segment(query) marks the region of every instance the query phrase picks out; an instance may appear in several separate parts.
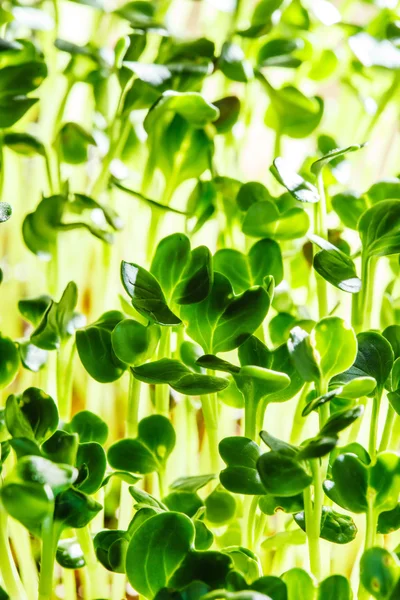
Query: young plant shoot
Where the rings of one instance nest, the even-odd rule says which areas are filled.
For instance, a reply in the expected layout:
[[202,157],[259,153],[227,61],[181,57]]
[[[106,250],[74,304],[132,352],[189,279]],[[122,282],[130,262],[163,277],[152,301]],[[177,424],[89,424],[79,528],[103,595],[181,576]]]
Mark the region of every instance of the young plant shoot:
[[0,600],[400,600],[400,166],[399,162],[400,14],[398,3],[369,0],[143,0],[3,0],[0,13]]

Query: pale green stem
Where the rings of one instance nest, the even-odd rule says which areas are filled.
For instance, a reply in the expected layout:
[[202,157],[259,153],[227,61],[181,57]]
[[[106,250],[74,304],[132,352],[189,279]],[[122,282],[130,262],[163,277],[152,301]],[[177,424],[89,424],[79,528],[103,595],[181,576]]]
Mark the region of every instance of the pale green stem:
[[55,531],[53,518],[53,514],[52,514],[45,518],[42,524],[42,547],[39,582],[39,600],[51,600],[53,589],[53,583],[54,565],[56,545],[55,536]]
[[[155,404],[157,413],[169,417],[169,407],[170,393],[168,384],[156,384],[155,389]],[[162,327],[161,332],[161,338],[159,344],[158,355],[158,359],[169,358],[170,354],[170,327]]]
[[[246,495],[245,500],[245,505],[247,509],[245,516],[245,531],[246,535],[245,540],[245,546],[250,550],[254,550],[255,536],[255,523],[258,504],[259,500],[259,496],[250,497]],[[249,504],[246,500],[250,500]]]
[[128,437],[136,437],[138,428],[139,414],[140,398],[141,386],[141,382],[134,377],[130,370],[129,377],[129,383],[128,402],[127,411],[126,432]]
[[302,412],[305,406],[305,402],[311,383],[306,383],[303,388],[300,394],[298,399],[294,417],[290,437],[290,444],[296,445],[299,443],[301,434],[305,424],[306,419],[302,416]]
[[101,581],[98,572],[98,564],[89,527],[87,526],[82,528],[76,529],[76,535],[84,556],[89,579],[89,583],[90,591],[88,592],[90,597],[88,600],[100,598],[104,595],[100,585]]
[[16,520],[10,519],[9,524],[11,541],[14,549],[21,574],[22,581],[25,589],[30,600],[37,600],[38,573],[36,563],[33,556],[29,532]]
[[216,394],[201,395],[202,410],[208,439],[210,456],[210,466],[213,473],[218,474],[219,472],[219,462],[220,464],[218,448],[219,439],[218,432],[218,402]]
[[381,396],[382,392],[380,391],[375,394],[373,399],[371,419],[370,423],[369,442],[369,452],[372,462],[374,462],[376,457],[377,438],[379,417],[379,412],[381,400]]
[[[318,174],[317,184],[320,201],[314,204],[314,233],[322,238],[327,239],[328,235],[326,224],[326,197],[322,171]],[[315,270],[319,313],[319,319],[320,319],[328,315],[329,310],[327,284],[326,279],[322,278]]]
[[395,410],[389,402],[387,414],[379,448],[379,453],[387,449],[389,445],[390,440],[393,426],[396,414]]
[[320,561],[319,539],[320,535],[320,524],[319,527],[314,518],[314,512],[311,494],[311,487],[309,486],[303,491],[304,501],[305,523],[309,554],[310,571],[319,581],[321,568]]
[[7,523],[8,519],[7,514],[1,502],[0,503],[0,569],[5,588],[11,600],[28,600],[28,597],[21,582],[12,554],[9,542],[7,528]]

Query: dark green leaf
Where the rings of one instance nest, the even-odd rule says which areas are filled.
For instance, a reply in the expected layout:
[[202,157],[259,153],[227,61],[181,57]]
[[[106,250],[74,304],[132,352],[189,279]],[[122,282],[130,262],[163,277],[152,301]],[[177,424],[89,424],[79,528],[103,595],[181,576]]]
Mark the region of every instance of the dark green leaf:
[[213,285],[210,293],[206,299],[199,303],[182,307],[181,315],[183,320],[188,323],[187,332],[194,340],[202,346],[204,351],[211,354],[232,350],[244,342],[258,327],[262,322],[269,308],[270,298],[266,291],[261,287],[253,287],[237,297],[233,293],[232,286],[227,278],[219,273],[215,273]]
[[121,268],[121,276],[122,282],[126,291],[131,298],[133,307],[141,314],[152,321],[161,325],[177,325],[181,323],[181,320],[171,312],[167,305],[165,297],[159,284],[153,275],[141,267],[135,264],[122,261]]
[[304,179],[294,171],[291,168],[288,162],[279,157],[274,160],[273,165],[270,170],[279,183],[281,183],[295,199],[301,202],[311,203],[315,203],[319,202],[319,195],[316,187]]
[[295,459],[276,451],[272,451],[262,455],[257,462],[257,469],[266,492],[273,495],[284,496],[292,496],[300,492],[311,484],[312,478],[299,463]]

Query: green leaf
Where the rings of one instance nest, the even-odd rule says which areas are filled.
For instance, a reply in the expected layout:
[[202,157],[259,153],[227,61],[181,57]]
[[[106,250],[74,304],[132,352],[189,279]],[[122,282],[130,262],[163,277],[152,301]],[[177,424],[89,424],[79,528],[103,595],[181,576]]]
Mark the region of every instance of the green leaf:
[[114,351],[112,345],[112,333],[116,326],[124,319],[124,315],[118,311],[108,311],[101,316],[96,322],[76,332],[76,342],[78,354],[81,361],[90,376],[101,383],[106,383],[115,381],[120,378],[128,366],[119,360]]
[[308,600],[314,600],[316,593],[316,582],[312,576],[302,569],[298,568],[292,568],[282,574],[281,578],[286,583],[288,591],[288,600],[303,600],[304,596],[306,596]]
[[388,341],[380,334],[372,331],[359,333],[357,339],[358,348],[356,358],[353,365],[347,370],[333,378],[331,382],[334,386],[343,385],[356,378],[363,377],[372,377],[376,380],[378,391],[382,390],[391,372],[394,357],[392,348]]
[[79,474],[74,487],[87,494],[93,494],[102,486],[107,464],[105,452],[100,444],[96,442],[87,442],[79,444],[77,453],[76,466],[79,470]]
[[219,452],[221,457],[228,467],[220,472],[220,480],[222,485],[228,490],[235,493],[240,493],[252,495],[263,495],[265,491],[256,467],[257,461],[261,454],[260,448],[256,443],[249,439],[244,437],[227,437],[222,440],[219,445]]
[[49,305],[35,330],[31,335],[31,340],[34,345],[45,350],[55,350],[59,349],[61,345],[65,343],[74,332],[75,328],[74,324],[75,312],[78,294],[76,284],[72,281],[67,284],[59,302],[52,301]]
[[18,348],[11,338],[4,336],[0,333],[0,389],[7,387],[15,378],[19,369],[20,360],[19,357]]
[[57,563],[64,568],[69,569],[79,569],[85,566],[86,564],[83,552],[79,543],[76,538],[66,538],[59,541],[57,545],[56,556]]
[[297,326],[291,332],[291,338],[288,343],[289,350],[299,372],[306,381],[323,381],[328,383],[330,379],[352,365],[356,357],[357,349],[357,338],[352,328],[348,326],[344,320],[338,317],[325,317],[317,324],[309,335]]
[[68,425],[68,431],[73,432],[78,434],[80,443],[97,442],[102,445],[106,442],[108,435],[108,424],[96,414],[87,410],[83,410],[75,414]]
[[353,596],[352,590],[349,582],[347,578],[342,575],[331,575],[320,583],[318,590],[318,600],[352,600]]
[[181,588],[187,586],[193,581],[200,581],[215,589],[223,587],[227,577],[232,568],[232,563],[230,557],[223,553],[215,551],[198,552],[193,550],[188,553],[182,563],[175,572],[172,577],[170,583],[171,586]]
[[232,520],[235,516],[237,508],[237,504],[234,496],[230,493],[221,487],[217,487],[205,500],[205,519],[214,526],[221,526]]
[[131,368],[132,372],[136,378],[147,383],[162,384],[167,384],[180,393],[190,395],[199,395],[213,393],[224,389],[228,386],[229,382],[225,379],[208,375],[195,373],[178,360],[165,358],[154,362],[144,364],[140,366]]
[[131,298],[132,305],[138,312],[152,321],[161,325],[177,325],[181,323],[180,319],[172,313],[168,306],[160,285],[153,275],[138,265],[122,261],[121,266],[121,276],[122,282],[126,291]]
[[334,449],[338,442],[338,438],[334,435],[325,435],[321,432],[314,438],[313,438],[300,447],[300,451],[297,457],[300,460],[315,458],[320,458],[330,453]]
[[218,67],[227,78],[239,82],[248,82],[253,76],[253,71],[250,63],[246,60],[245,55],[241,47],[234,43],[230,42],[225,42],[222,47],[220,56],[218,60]]
[[358,293],[361,289],[362,284],[357,275],[354,263],[351,258],[331,243],[318,236],[310,236],[311,241],[323,249],[314,255],[313,262],[314,269],[326,280],[333,285],[343,291],[351,293]]
[[332,161],[349,153],[354,152],[364,147],[366,144],[355,144],[344,148],[337,148],[332,150],[325,155],[321,158],[311,164],[310,171],[316,176],[320,174],[323,168]]
[[128,532],[121,530],[104,530],[97,533],[93,541],[97,559],[108,571],[119,573],[125,573],[125,564],[126,554],[130,539],[130,535]]
[[140,365],[153,356],[161,335],[160,328],[156,325],[148,325],[147,327],[132,319],[122,319],[116,326],[112,332],[111,339],[113,350],[118,359],[127,364],[132,365]]
[[94,138],[83,128],[78,124],[73,122],[68,122],[63,125],[59,131],[56,138],[55,143],[60,154],[60,157],[63,162],[74,165],[83,163],[88,160],[88,147],[97,145]]
[[48,308],[52,301],[51,297],[47,295],[42,295],[37,297],[24,299],[18,302],[18,307],[19,311],[24,318],[35,326],[39,324],[44,314]]
[[42,446],[42,452],[45,457],[56,463],[62,463],[71,465],[75,465],[77,452],[79,443],[78,434],[72,434],[62,430],[57,430]]
[[324,109],[324,103],[321,98],[317,96],[310,98],[306,96],[299,90],[293,86],[289,85],[285,86],[278,90],[273,88],[270,84],[265,84],[265,88],[270,98],[270,104],[267,110],[265,118],[265,124],[279,133],[294,138],[303,138],[309,136],[320,123]]
[[194,92],[186,92],[182,93],[169,90],[163,93],[159,100],[152,107],[146,117],[144,123],[144,127],[149,134],[155,126],[166,113],[171,112],[180,115],[194,128],[201,128],[219,117],[219,111],[214,105],[206,101],[201,94]]
[[337,214],[344,225],[351,229],[357,230],[358,221],[363,213],[367,210],[368,206],[365,196],[360,197],[351,192],[345,192],[343,193],[338,193],[331,198],[332,207]]
[[[320,537],[333,543],[338,544],[347,544],[355,539],[357,532],[357,528],[353,520],[350,516],[339,513],[329,507],[325,506],[322,509],[321,524]],[[304,532],[306,530],[305,512],[304,511],[294,515],[294,519]]]
[[152,415],[141,420],[138,429],[138,435],[136,439],[129,438],[123,439],[116,442],[109,448],[107,456],[109,464],[114,468],[120,470],[144,474],[159,470],[164,468],[167,459],[174,447],[176,438],[174,429],[170,422],[166,417],[159,415]]
[[241,106],[240,100],[235,96],[227,96],[219,100],[213,102],[214,106],[219,110],[219,118],[212,123],[218,134],[224,134],[231,131],[239,117]]
[[291,513],[296,513],[302,510],[304,506],[303,494],[301,493],[294,496],[286,497],[269,495],[263,495],[259,501],[259,507],[262,512],[268,515],[273,515],[279,511],[290,514]]
[[280,213],[276,205],[271,202],[260,202],[250,206],[243,221],[242,230],[244,234],[253,237],[269,237],[276,240],[290,240],[300,238],[306,235],[310,225],[308,214],[303,209],[295,207]]
[[204,506],[203,502],[197,493],[190,491],[174,491],[176,492],[171,492],[163,498],[163,501],[170,511],[179,512],[185,514],[191,518],[193,518],[200,509]]
[[285,38],[276,38],[266,42],[260,49],[258,53],[257,60],[258,66],[262,68],[267,67],[296,68],[301,65],[302,60],[296,56],[296,51],[304,49],[304,41],[300,38],[289,39]]
[[319,202],[319,196],[317,188],[292,170],[289,163],[282,158],[279,157],[274,160],[270,170],[279,183],[281,183],[296,200],[307,203],[315,203]]
[[253,287],[237,297],[233,293],[233,289],[228,279],[220,273],[215,273],[213,285],[210,293],[206,299],[199,303],[182,307],[181,316],[183,320],[187,325],[187,333],[195,341],[200,344],[205,352],[211,354],[232,350],[240,345],[257,329],[264,319],[270,304],[269,294],[261,287]]
[[10,132],[5,134],[3,140],[3,144],[18,154],[26,156],[33,156],[37,154],[44,157],[46,153],[44,145],[38,138],[27,133],[15,132]]
[[373,256],[386,256],[400,253],[400,200],[384,200],[373,206],[367,210],[362,214],[358,223],[358,227],[363,247],[363,251],[368,259]]
[[343,430],[351,425],[359,418],[363,415],[364,411],[364,405],[358,405],[358,406],[340,411],[334,413],[326,422],[320,431],[319,435],[324,436],[335,436]]
[[38,102],[38,98],[32,98],[21,95],[9,94],[11,95],[0,96],[0,128],[7,128],[11,127],[24,116],[29,109]]
[[342,385],[330,389],[327,393],[308,402],[302,412],[302,416],[306,416],[314,410],[316,410],[325,403],[330,401],[335,398],[356,399],[371,395],[376,387],[376,381],[372,377],[364,376],[360,376],[350,380]]
[[332,466],[332,476],[334,483],[335,497],[339,499],[342,507],[354,513],[362,513],[367,511],[368,507],[367,497],[368,481],[368,469],[354,454],[342,454],[337,457]]
[[137,503],[136,506],[142,506],[154,508],[158,511],[163,510],[167,510],[167,507],[160,501],[146,492],[140,489],[133,486],[129,486],[129,491],[131,495]]
[[161,240],[158,245],[151,266],[151,274],[157,279],[164,293],[168,303],[180,305],[200,302],[206,298],[210,291],[212,283],[212,267],[210,251],[205,246],[201,246],[191,251],[189,238],[182,234],[173,234]]
[[283,265],[281,251],[278,243],[270,239],[262,239],[254,244],[246,255],[236,250],[230,249],[226,249],[218,250],[214,256],[214,269],[227,277],[230,281],[233,287],[234,293],[239,294],[256,285],[262,286],[266,276],[272,275],[276,286],[283,280]]
[[363,586],[373,597],[382,600],[389,597],[395,586],[399,577],[399,562],[395,554],[383,548],[374,547],[366,550],[361,558],[360,565],[360,579]]
[[381,534],[386,535],[398,530],[400,527],[400,502],[394,508],[388,511],[384,511],[379,514],[377,528],[377,532]]
[[32,387],[25,390],[22,395],[10,395],[7,400],[6,404],[5,417],[7,428],[13,437],[23,437],[35,441],[40,445],[56,431],[58,423],[58,412],[57,407],[53,399],[43,391],[37,388]]
[[87,526],[90,521],[102,510],[103,506],[89,496],[71,487],[57,496],[56,501],[54,515],[55,520],[61,522],[65,528],[82,528]]
[[284,455],[290,457],[296,457],[299,451],[297,447],[290,444],[272,435],[264,430],[260,432],[260,436],[264,443],[273,451]]
[[299,463],[295,459],[276,451],[272,451],[262,455],[257,462],[257,469],[266,492],[273,495],[284,496],[292,496],[299,493],[311,484],[312,478]]
[[136,591],[150,599],[154,597],[160,589],[167,587],[173,575],[182,563],[193,546],[195,535],[194,527],[190,519],[182,514],[171,512],[156,515],[145,521],[134,533],[130,541],[126,557],[126,572],[130,583]]
[[213,474],[208,474],[206,475],[201,475],[187,476],[181,477],[177,479],[170,485],[170,489],[174,490],[196,492],[205,486],[217,477]]
[[247,211],[249,207],[256,203],[266,201],[274,202],[275,200],[268,191],[266,187],[262,183],[258,182],[249,182],[242,185],[239,190],[236,197],[236,202],[239,207],[241,211]]
[[2,68],[0,76],[0,97],[7,98],[13,95],[22,97],[26,94],[34,90],[39,87],[47,75],[47,68],[45,62],[34,61],[21,64],[7,66]]
[[305,381],[318,381],[320,377],[320,372],[318,362],[318,357],[316,353],[316,350],[313,344],[313,340],[309,334],[298,326],[295,326],[290,332],[290,338],[288,341],[288,348],[297,369],[300,374]]
[[47,486],[52,490],[54,496],[67,489],[73,484],[77,477],[78,473],[76,469],[70,465],[64,464],[56,464],[45,458],[38,456],[26,456],[19,459],[13,471],[9,476],[9,481],[18,481],[26,483],[33,483],[38,485]]

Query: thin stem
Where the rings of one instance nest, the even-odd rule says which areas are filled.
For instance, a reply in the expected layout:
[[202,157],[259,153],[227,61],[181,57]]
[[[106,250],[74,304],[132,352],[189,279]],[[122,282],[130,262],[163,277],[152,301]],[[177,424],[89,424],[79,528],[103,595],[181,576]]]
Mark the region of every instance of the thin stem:
[[45,151],[44,157],[46,173],[49,189],[50,194],[53,195],[55,194],[55,188],[53,180],[53,178],[51,170],[51,166],[49,156],[47,151]]
[[275,133],[274,153],[274,158],[280,157],[282,153],[282,134],[278,129]]
[[89,527],[87,526],[82,528],[76,529],[76,534],[84,556],[88,573],[90,590],[88,594],[90,598],[88,600],[102,597],[103,591],[101,588],[98,572],[98,564]]
[[157,473],[158,479],[159,489],[159,493],[160,499],[163,499],[165,495],[166,488],[166,484],[165,480],[166,476],[165,470],[164,468],[160,468]]
[[369,452],[372,462],[374,462],[376,455],[377,438],[378,426],[379,412],[381,400],[381,392],[377,392],[373,399],[371,419],[370,423],[369,442]]
[[320,527],[316,531],[315,525],[313,505],[311,495],[311,487],[309,486],[303,492],[304,499],[305,519],[306,532],[308,544],[309,554],[310,569],[313,575],[318,579],[320,578],[320,569],[321,571],[320,560],[319,542],[320,532]]
[[22,582],[30,600],[37,600],[38,573],[36,563],[33,556],[29,532],[17,521],[13,519],[10,519],[9,524],[11,542],[16,555],[17,561],[21,574]]
[[136,437],[138,428],[139,414],[140,397],[141,387],[141,382],[134,377],[130,370],[129,379],[128,406],[127,408],[126,431],[128,437]]
[[258,504],[259,500],[259,496],[254,496],[248,506],[245,522],[246,526],[246,543],[246,547],[250,550],[254,549],[255,535],[255,522]]
[[357,333],[361,331],[368,330],[371,326],[371,320],[373,309],[373,298],[374,290],[373,286],[374,278],[377,262],[377,258],[369,258],[364,252],[362,255],[362,287],[359,298],[356,311],[353,311],[353,325]]
[[219,473],[219,458],[218,445],[219,441],[218,430],[218,402],[216,394],[201,395],[202,410],[209,444],[210,460],[211,469],[213,473]]
[[39,582],[39,600],[51,600],[53,589],[53,578],[55,554],[55,537],[53,513],[44,519],[42,526],[42,549]]
[[244,417],[245,425],[245,429],[244,436],[254,441],[255,441],[257,436],[257,422],[258,420],[257,415],[259,404],[255,399],[253,389],[251,389],[246,395],[245,402]]
[[300,394],[298,399],[294,417],[293,422],[292,428],[290,436],[290,443],[294,445],[298,444],[303,429],[306,421],[302,414],[305,405],[305,401],[310,387],[310,383],[306,383],[303,388]]
[[[155,404],[157,413],[169,417],[169,401],[170,397],[169,386],[166,384],[157,384],[155,390]],[[158,355],[158,359],[167,358],[170,356],[170,327],[162,327],[161,332],[161,338],[159,344]]]
[[61,419],[66,422],[70,420],[71,416],[72,400],[73,375],[76,346],[75,341],[71,347],[67,362],[65,363],[66,346],[62,345],[57,353],[57,392],[58,406]]
[[[318,174],[317,184],[320,200],[314,204],[314,233],[322,238],[327,239],[328,235],[326,224],[326,197],[322,171]],[[327,281],[323,278],[315,271],[317,291],[319,315],[319,319],[320,319],[328,315],[329,311],[327,285]]]
[[377,523],[377,515],[373,505],[373,499],[369,499],[368,504],[368,509],[366,515],[366,531],[365,546],[364,551],[374,546],[376,533]]
[[389,445],[390,440],[393,426],[396,414],[395,410],[389,402],[387,413],[384,429],[382,433],[381,441],[379,447],[379,453],[387,449]]
[[11,600],[29,600],[22,584],[14,561],[9,543],[7,528],[7,523],[8,519],[7,514],[1,502],[0,503],[0,569],[5,588]]

